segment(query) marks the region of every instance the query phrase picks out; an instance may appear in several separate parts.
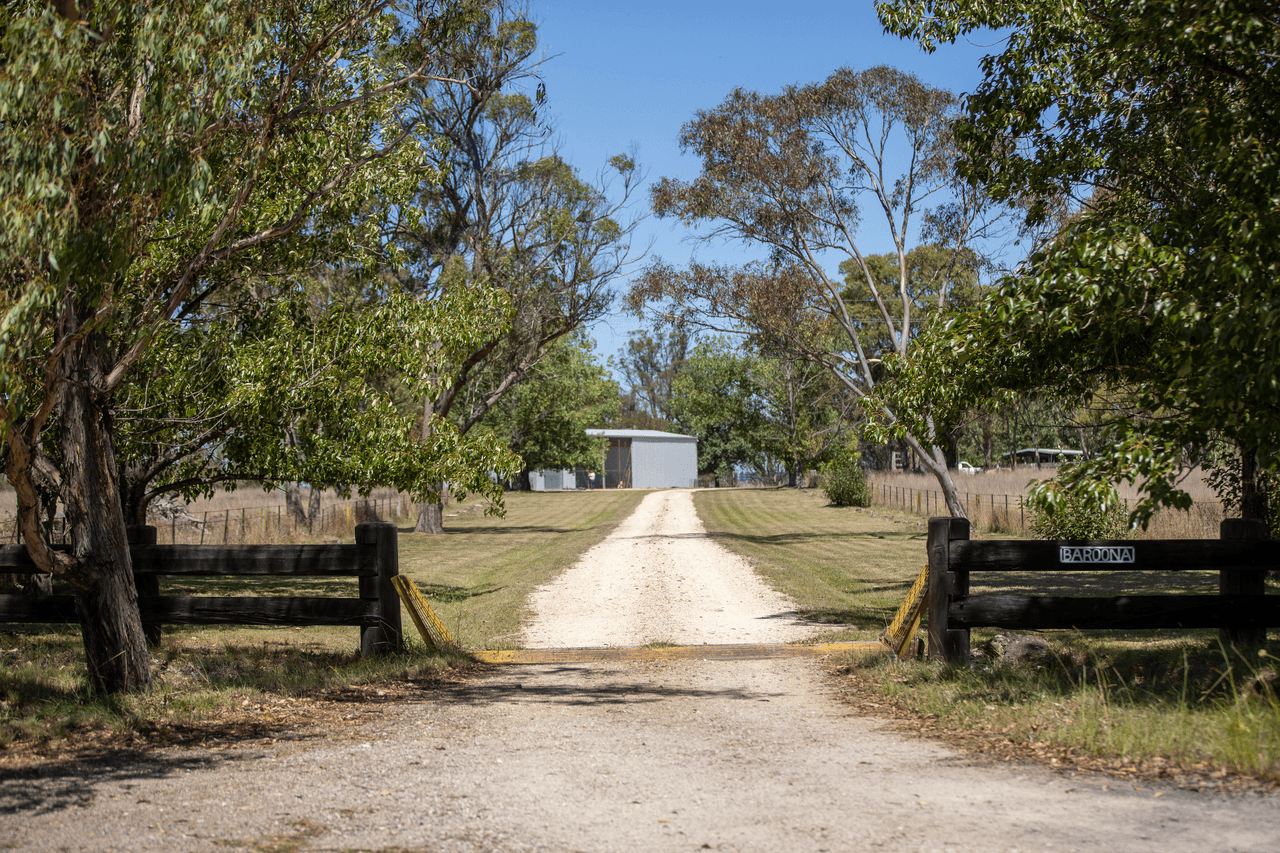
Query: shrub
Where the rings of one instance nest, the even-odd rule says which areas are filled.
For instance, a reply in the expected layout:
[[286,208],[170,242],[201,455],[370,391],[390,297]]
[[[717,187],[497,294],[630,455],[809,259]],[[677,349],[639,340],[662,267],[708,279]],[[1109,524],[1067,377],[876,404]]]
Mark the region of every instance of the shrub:
[[1065,483],[1053,479],[1040,482],[1032,487],[1027,499],[1028,529],[1034,537],[1044,539],[1088,540],[1128,538],[1128,515],[1115,489],[1111,486],[1092,483]]
[[822,468],[821,477],[824,491],[831,503],[836,506],[847,506],[866,507],[870,505],[870,495],[861,461],[861,454],[852,450],[845,450]]

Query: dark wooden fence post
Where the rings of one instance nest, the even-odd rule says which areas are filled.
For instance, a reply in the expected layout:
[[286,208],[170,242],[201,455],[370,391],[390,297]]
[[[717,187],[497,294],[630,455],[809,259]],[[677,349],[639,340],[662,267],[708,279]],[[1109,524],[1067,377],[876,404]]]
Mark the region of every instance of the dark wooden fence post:
[[941,659],[954,664],[967,663],[970,651],[969,629],[950,629],[948,619],[948,607],[952,595],[967,595],[969,590],[968,571],[952,572],[949,563],[949,542],[970,539],[970,524],[966,518],[936,517],[929,520],[927,545],[929,573],[928,592],[929,599],[928,652],[929,659]]
[[361,555],[362,569],[368,567],[376,570],[375,574],[361,574],[359,581],[361,599],[378,600],[379,624],[361,628],[361,650],[364,655],[385,653],[402,648],[402,630],[400,601],[391,579],[398,574],[397,528],[393,523],[379,522],[366,522],[355,526],[355,544],[369,547],[370,552],[367,556]]
[[[146,526],[130,526],[126,528],[127,541],[129,545],[157,545],[157,527],[148,525]],[[139,598],[160,596],[159,576],[153,573],[135,574],[134,578],[136,591]],[[148,643],[153,646],[160,645],[162,638],[162,624],[144,621],[143,626],[144,634]]]
[[[1219,591],[1221,595],[1265,595],[1265,568],[1251,569],[1225,568],[1220,570]],[[1220,525],[1220,538],[1224,540],[1257,540],[1269,538],[1266,522],[1255,519],[1224,519]],[[1252,625],[1219,627],[1220,639],[1225,646],[1257,646],[1266,644],[1267,627]]]

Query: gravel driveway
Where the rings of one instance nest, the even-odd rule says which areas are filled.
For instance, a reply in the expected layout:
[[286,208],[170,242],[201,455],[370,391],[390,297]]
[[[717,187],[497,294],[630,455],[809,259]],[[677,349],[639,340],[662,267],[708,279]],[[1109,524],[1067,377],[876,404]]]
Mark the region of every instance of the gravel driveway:
[[[391,706],[353,736],[338,733],[318,743],[214,752],[174,749],[125,766],[49,767],[36,779],[6,779],[0,795],[0,849],[40,851],[702,851],[1161,851],[1274,851],[1280,848],[1280,799],[1253,795],[1229,797],[1021,765],[984,763],[934,744],[879,731],[879,720],[854,716],[829,693],[817,663],[808,659],[506,666],[490,678],[432,693],[424,702]],[[527,631],[529,644],[607,645],[640,642],[772,642],[806,633],[786,602],[760,585],[745,565],[701,536],[689,492],[671,491],[650,494],[629,522],[535,599],[538,615]]]

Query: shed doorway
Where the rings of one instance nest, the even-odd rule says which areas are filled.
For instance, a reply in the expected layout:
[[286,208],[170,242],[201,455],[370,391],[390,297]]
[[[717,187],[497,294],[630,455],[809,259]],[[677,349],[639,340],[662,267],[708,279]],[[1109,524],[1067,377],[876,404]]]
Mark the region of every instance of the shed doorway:
[[605,459],[604,484],[605,489],[620,488],[631,488],[632,482],[632,438],[610,437]]

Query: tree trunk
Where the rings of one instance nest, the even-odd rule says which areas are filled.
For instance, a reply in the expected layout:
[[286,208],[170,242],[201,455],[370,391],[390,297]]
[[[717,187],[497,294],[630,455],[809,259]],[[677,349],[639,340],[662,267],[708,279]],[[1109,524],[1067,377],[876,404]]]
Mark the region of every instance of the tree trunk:
[[960,427],[954,427],[946,430],[943,435],[945,443],[943,447],[946,467],[952,470],[957,469],[959,460],[958,449],[959,441],[964,429]]
[[443,500],[422,503],[414,532],[434,534],[443,534]]
[[1268,495],[1258,480],[1257,449],[1246,449],[1242,447],[1240,451],[1241,455],[1241,517],[1247,519],[1256,519],[1269,525]]
[[309,521],[308,514],[303,505],[302,496],[302,485],[298,482],[285,482],[284,487],[284,494],[287,514],[291,517],[296,526],[308,526]]
[[933,475],[938,483],[950,516],[954,518],[967,518],[967,513],[963,503],[960,499],[956,485],[946,465],[944,451],[940,446],[934,445],[929,452],[913,438],[908,437],[906,441],[916,453],[918,461],[929,473]]
[[309,489],[308,508],[306,521],[308,525],[309,530],[314,530],[317,526],[323,524],[323,517],[321,513],[321,502],[322,490],[313,485]]
[[[59,394],[64,504],[75,568],[71,577],[85,650],[90,684],[97,693],[142,692],[151,687],[150,661],[137,601],[111,430],[111,398],[97,390],[107,371],[104,335],[95,332],[84,336],[67,349],[58,365],[64,379]],[[82,319],[76,305],[68,306],[63,335],[79,330]]]

